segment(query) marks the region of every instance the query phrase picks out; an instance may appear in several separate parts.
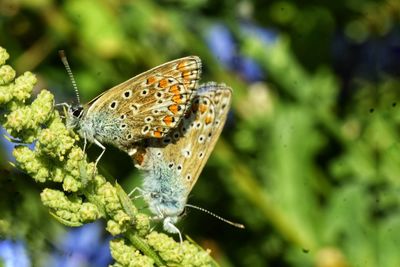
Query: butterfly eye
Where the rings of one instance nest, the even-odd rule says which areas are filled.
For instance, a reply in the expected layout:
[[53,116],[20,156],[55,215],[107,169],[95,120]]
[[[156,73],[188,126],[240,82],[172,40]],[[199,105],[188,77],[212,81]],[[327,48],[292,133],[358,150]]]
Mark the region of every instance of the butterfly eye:
[[186,215],[187,214],[187,210],[185,206],[184,208],[180,214],[179,213],[178,217],[182,217]]
[[74,117],[81,118],[83,114],[83,107],[81,106],[74,108],[74,110],[72,110],[72,114]]
[[150,196],[152,197],[150,198],[159,198],[160,196],[160,194],[155,192],[151,192]]

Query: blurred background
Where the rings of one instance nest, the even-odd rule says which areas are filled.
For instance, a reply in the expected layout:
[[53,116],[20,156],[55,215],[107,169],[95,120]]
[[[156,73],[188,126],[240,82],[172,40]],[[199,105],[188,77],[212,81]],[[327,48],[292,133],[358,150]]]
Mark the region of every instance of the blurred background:
[[[159,64],[188,55],[198,55],[203,63],[202,81],[224,82],[234,88],[233,105],[225,128],[189,199],[189,203],[200,206],[231,220],[246,224],[246,230],[234,228],[198,211],[190,210],[178,225],[181,231],[212,252],[213,257],[223,266],[307,266],[330,267],[361,266],[400,266],[400,143],[400,2],[396,0],[283,1],[181,0],[147,1],[109,0],[0,0],[0,45],[7,49],[12,58],[7,62],[21,74],[25,71],[32,71],[39,77],[37,92],[44,87],[56,95],[56,102],[74,102],[75,98],[71,83],[58,56],[58,50],[65,49],[84,103],[105,90]],[[0,260],[4,266],[106,266],[112,261],[108,248],[109,238],[101,221],[75,229],[64,227],[50,217],[40,202],[39,194],[46,185],[36,184],[29,177],[10,167],[12,144],[1,138],[0,161]],[[118,180],[127,191],[141,184],[140,176],[127,155],[109,146],[100,163],[101,170]],[[93,145],[88,151],[93,161],[100,150]]]

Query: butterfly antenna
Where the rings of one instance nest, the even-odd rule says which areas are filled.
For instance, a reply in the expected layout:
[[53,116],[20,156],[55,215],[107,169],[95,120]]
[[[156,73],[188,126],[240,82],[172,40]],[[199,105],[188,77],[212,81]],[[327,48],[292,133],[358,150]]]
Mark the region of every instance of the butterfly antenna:
[[244,225],[239,223],[235,223],[213,213],[203,208],[189,204],[187,204],[184,206],[199,210],[208,214],[218,219],[235,227],[243,229],[246,227]]
[[80,100],[79,92],[72,72],[70,67],[64,50],[59,50],[59,55],[61,59],[61,60],[65,67],[69,77],[72,83],[72,85],[75,91],[78,103],[79,104],[81,103]]

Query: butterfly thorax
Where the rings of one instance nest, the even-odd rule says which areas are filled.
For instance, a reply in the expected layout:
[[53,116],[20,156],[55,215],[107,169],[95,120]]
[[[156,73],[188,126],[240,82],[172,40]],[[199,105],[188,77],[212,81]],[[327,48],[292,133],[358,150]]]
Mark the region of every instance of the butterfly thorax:
[[121,149],[125,149],[120,141],[124,132],[121,128],[122,123],[117,119],[115,117],[112,113],[107,111],[103,112],[88,112],[88,109],[85,107],[79,106],[77,107],[71,107],[68,112],[66,120],[67,127],[71,129],[75,129],[81,137],[92,143],[96,140],[101,143],[106,143],[111,144]]

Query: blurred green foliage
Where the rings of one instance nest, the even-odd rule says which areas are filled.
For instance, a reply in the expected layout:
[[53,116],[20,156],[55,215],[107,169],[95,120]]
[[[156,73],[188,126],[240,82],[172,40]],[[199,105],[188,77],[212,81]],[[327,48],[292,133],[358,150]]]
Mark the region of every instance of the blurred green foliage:
[[[34,71],[41,79],[40,87],[48,88],[58,97],[57,102],[73,101],[73,90],[57,54],[58,49],[66,50],[83,99],[87,101],[106,89],[158,64],[186,55],[195,54],[203,60],[204,70],[201,81],[225,82],[235,90],[232,115],[190,198],[189,202],[245,224],[246,231],[234,229],[204,214],[192,211],[178,224],[181,230],[212,251],[214,258],[224,266],[400,266],[400,177],[399,112],[400,84],[398,64],[388,69],[380,68],[379,61],[368,61],[366,56],[371,54],[384,61],[389,55],[381,52],[380,47],[399,45],[400,3],[394,0],[382,1],[240,1],[172,0],[168,1],[22,0],[2,0],[0,4],[0,44],[12,55],[10,63],[21,73],[26,70]],[[32,258],[42,257],[51,247],[43,244],[55,242],[57,222],[41,218],[46,224],[28,219],[47,212],[38,204],[40,187],[2,161],[1,184],[1,233],[16,238],[27,238]],[[256,82],[246,80],[242,73],[223,65],[207,44],[208,31],[216,24],[225,25],[232,34],[237,56],[256,60],[266,78]],[[142,182],[128,156],[109,147],[100,165],[121,183],[128,192]],[[274,42],[264,42],[258,33],[242,30],[245,23],[277,32]],[[39,235],[32,241],[27,228]],[[365,49],[366,53],[356,57],[356,49]],[[99,151],[95,148],[90,148],[94,160]],[[0,155],[4,159],[8,153],[1,151]],[[393,31],[398,38],[389,39]],[[17,199],[11,187],[19,193]]]

